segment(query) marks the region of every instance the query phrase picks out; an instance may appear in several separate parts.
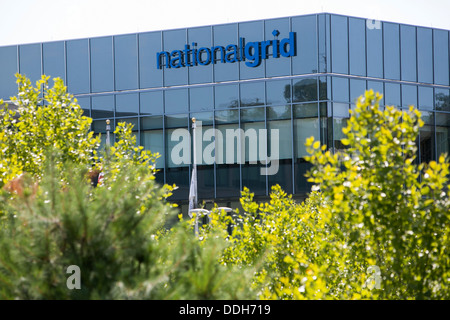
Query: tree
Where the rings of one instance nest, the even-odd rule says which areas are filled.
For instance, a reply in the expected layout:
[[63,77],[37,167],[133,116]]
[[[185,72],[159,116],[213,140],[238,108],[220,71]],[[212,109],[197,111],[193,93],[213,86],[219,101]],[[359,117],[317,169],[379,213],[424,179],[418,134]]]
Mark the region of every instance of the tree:
[[[446,155],[441,155],[437,161],[416,165],[415,160],[417,148],[415,142],[423,122],[420,118],[420,112],[411,106],[407,112],[388,106],[383,110],[379,105],[381,95],[368,91],[359,100],[343,132],[347,137],[341,141],[348,148],[344,151],[333,154],[312,137],[306,141],[310,155],[307,160],[314,164],[309,174],[309,181],[315,183],[314,190],[320,190],[329,205],[320,208],[322,215],[336,239],[327,245],[326,250],[338,250],[345,263],[334,270],[341,275],[341,285],[336,292],[341,297],[374,297],[394,299],[423,299],[450,298],[448,282],[450,274],[450,205],[448,187],[449,164]],[[367,270],[371,265],[380,269],[381,289],[363,290],[369,274]]]
[[83,111],[73,96],[67,93],[67,89],[60,78],[54,78],[54,85],[51,89],[48,84],[49,77],[44,75],[36,82],[36,86],[32,86],[31,81],[24,76],[17,73],[18,95],[12,98],[12,102],[18,107],[17,111],[10,110],[0,101],[0,158],[0,188],[9,181],[25,173],[38,180],[42,177],[46,151],[50,149],[57,151],[60,158],[54,163],[59,167],[67,161],[74,163],[84,164],[88,166],[92,165],[95,155],[95,151],[99,144],[99,139],[94,137],[90,129],[92,119],[83,115]]

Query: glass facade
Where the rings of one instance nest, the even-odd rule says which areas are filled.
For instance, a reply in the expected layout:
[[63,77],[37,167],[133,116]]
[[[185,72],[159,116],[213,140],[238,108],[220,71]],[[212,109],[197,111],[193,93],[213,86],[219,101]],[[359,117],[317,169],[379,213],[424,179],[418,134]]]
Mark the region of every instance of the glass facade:
[[[311,189],[304,175],[310,167],[305,158],[307,154],[304,141],[312,135],[333,150],[344,149],[342,129],[349,118],[349,110],[365,89],[373,89],[384,95],[382,103],[403,108],[413,105],[423,112],[426,125],[422,129],[418,140],[420,161],[429,161],[450,150],[449,31],[323,13],[311,15],[191,28],[35,44],[0,47],[0,98],[7,100],[16,93],[14,73],[20,72],[35,80],[43,73],[64,79],[69,91],[75,95],[86,114],[94,119],[92,129],[95,133],[105,133],[105,119],[112,119],[112,130],[119,121],[133,122],[138,145],[162,155],[157,162],[157,180],[162,183],[176,183],[179,187],[171,199],[187,203],[192,163],[176,161],[173,155],[184,156],[178,149],[181,141],[190,137],[178,134],[180,129],[190,130],[192,116],[201,121],[202,157],[198,166],[198,183],[199,199],[227,203],[236,201],[243,187],[249,187],[256,196],[267,196],[272,185],[279,184],[288,192],[302,197]],[[273,156],[278,158],[278,169],[275,174],[263,175],[262,171],[271,169]],[[244,54],[261,60],[252,68],[241,58]],[[295,33],[295,42],[286,43],[291,31]],[[257,42],[247,53],[243,45]],[[225,55],[222,50],[232,50],[235,44],[235,53]],[[167,52],[168,57],[158,56],[160,52]]]

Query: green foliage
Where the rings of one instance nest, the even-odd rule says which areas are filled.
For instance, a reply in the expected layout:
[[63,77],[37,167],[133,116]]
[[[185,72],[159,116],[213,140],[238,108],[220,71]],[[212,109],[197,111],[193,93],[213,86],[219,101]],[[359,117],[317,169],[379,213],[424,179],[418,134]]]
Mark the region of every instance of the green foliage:
[[32,86],[30,80],[17,73],[18,95],[12,98],[12,102],[18,107],[17,112],[2,106],[3,100],[0,104],[0,188],[7,182],[25,172],[37,179],[41,177],[43,171],[46,151],[49,149],[58,150],[60,158],[54,164],[61,168],[62,164],[66,162],[90,164],[94,155],[94,151],[99,144],[99,140],[93,137],[93,132],[89,132],[92,119],[84,116],[81,108],[71,94],[67,93],[62,80],[58,78],[54,79],[54,86],[50,89],[48,83],[49,77],[44,76],[36,82],[36,86]]
[[337,250],[345,263],[345,277],[336,293],[339,298],[360,297],[354,293],[361,293],[367,278],[365,274],[368,266],[377,265],[381,272],[381,289],[373,289],[370,293],[366,291],[362,296],[395,299],[449,299],[448,283],[450,262],[449,257],[450,208],[449,193],[445,191],[448,184],[449,164],[442,154],[437,161],[419,165],[415,165],[416,147],[415,142],[420,128],[423,124],[419,112],[412,107],[406,112],[387,106],[384,111],[379,107],[380,95],[369,90],[358,102],[347,127],[342,130],[347,137],[341,142],[349,147],[345,151],[333,154],[312,138],[308,139],[307,144],[311,155],[308,160],[314,165],[309,175],[309,181],[313,182],[330,205],[321,207],[321,214],[335,238],[328,250]]

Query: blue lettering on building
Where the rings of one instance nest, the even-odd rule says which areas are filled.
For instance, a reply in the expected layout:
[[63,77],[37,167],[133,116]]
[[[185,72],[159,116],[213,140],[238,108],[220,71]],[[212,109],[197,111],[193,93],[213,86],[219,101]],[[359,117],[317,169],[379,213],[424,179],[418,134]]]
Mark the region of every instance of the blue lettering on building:
[[[296,56],[296,32],[289,32],[289,37],[281,40],[276,39],[257,42],[250,42],[246,43],[244,38],[239,38],[239,45],[234,44],[230,44],[226,46],[198,47],[196,43],[186,44],[183,50],[163,51],[157,53],[157,68],[160,69],[164,66],[167,68],[174,68],[189,67],[219,62],[224,63],[232,63],[240,61],[244,61],[248,67],[255,67],[259,66],[262,60],[269,57],[268,51],[271,46],[274,58]],[[276,38],[279,34],[279,31],[275,29],[272,33]]]

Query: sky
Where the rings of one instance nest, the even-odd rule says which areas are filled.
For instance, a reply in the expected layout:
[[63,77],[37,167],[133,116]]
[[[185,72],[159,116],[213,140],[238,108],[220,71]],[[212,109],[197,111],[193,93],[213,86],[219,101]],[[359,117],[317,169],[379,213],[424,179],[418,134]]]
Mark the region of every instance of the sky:
[[359,17],[439,28],[450,30],[450,0],[283,0],[118,0],[0,0],[0,46],[72,39],[141,32],[199,26],[282,17],[324,12],[335,13]]

